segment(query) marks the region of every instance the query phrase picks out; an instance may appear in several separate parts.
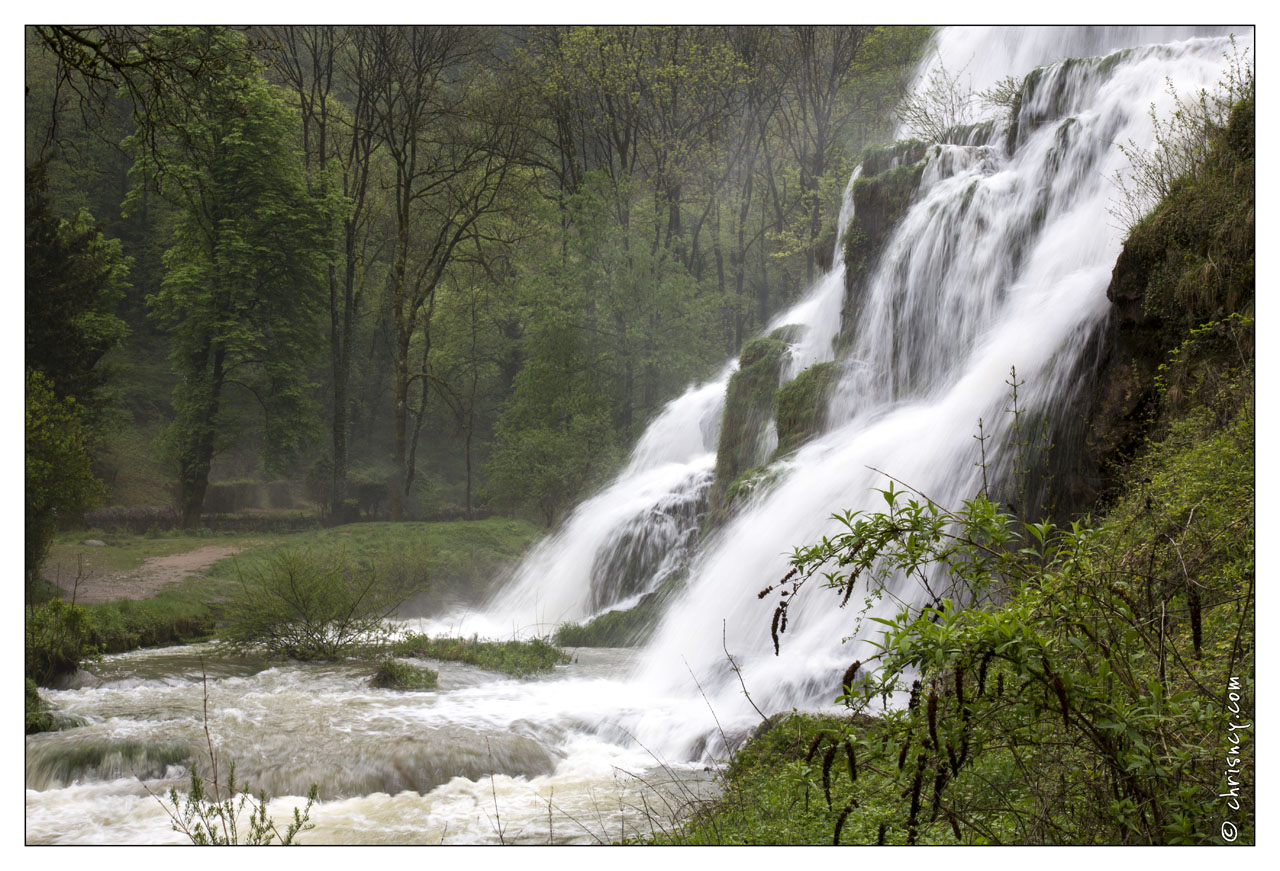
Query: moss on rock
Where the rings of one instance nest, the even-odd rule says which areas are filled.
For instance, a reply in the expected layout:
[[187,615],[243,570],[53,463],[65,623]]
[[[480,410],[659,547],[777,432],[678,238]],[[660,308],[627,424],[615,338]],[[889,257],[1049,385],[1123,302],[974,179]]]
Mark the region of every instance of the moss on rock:
[[1250,98],[1236,105],[1226,125],[1214,138],[1204,166],[1196,176],[1179,180],[1167,197],[1131,230],[1115,266],[1107,293],[1113,308],[1090,392],[1082,470],[1066,486],[1068,500],[1085,507],[1100,497],[1105,502],[1118,486],[1115,471],[1132,458],[1168,414],[1186,403],[1213,405],[1221,385],[1252,367],[1255,282],[1254,100]]
[[774,457],[781,457],[791,452],[820,432],[825,423],[826,401],[835,382],[839,371],[836,362],[824,362],[808,367],[790,382],[778,389],[776,396],[778,444]]
[[781,339],[771,336],[753,339],[743,347],[738,371],[731,378],[728,386],[719,442],[711,500],[713,509],[722,506],[728,485],[735,480],[746,470],[766,459],[761,453],[764,433],[774,417],[774,403],[787,343]]
[[[852,191],[854,211],[846,232],[843,252],[846,266],[845,284],[846,291],[842,315],[841,345],[846,344],[853,334],[858,318],[863,288],[876,266],[892,230],[905,214],[922,178],[927,145],[913,140],[892,146],[893,159],[887,153],[876,152],[875,157],[863,161],[863,175],[854,182]],[[884,167],[879,173],[870,174],[872,170]]]

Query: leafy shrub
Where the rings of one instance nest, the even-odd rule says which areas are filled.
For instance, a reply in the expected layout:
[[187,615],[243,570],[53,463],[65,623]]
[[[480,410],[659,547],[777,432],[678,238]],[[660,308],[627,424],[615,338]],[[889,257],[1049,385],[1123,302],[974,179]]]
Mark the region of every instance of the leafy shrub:
[[344,655],[361,644],[379,644],[387,637],[383,620],[417,590],[403,582],[388,582],[371,567],[359,565],[343,551],[282,549],[247,570],[238,571],[239,589],[228,606],[218,637],[226,648],[241,651],[258,649],[300,660],[333,659]]
[[459,638],[431,638],[413,632],[391,644],[391,649],[396,656],[426,658],[461,662],[519,677],[552,671],[555,665],[569,662],[569,658],[565,653],[545,640],[492,642]]
[[1254,70],[1249,50],[1240,51],[1232,38],[1232,51],[1224,56],[1226,65],[1218,85],[1211,91],[1202,89],[1189,98],[1181,96],[1170,81],[1167,88],[1173,102],[1173,110],[1167,119],[1158,117],[1153,106],[1149,112],[1156,140],[1150,148],[1144,148],[1131,140],[1119,147],[1130,163],[1129,173],[1116,173],[1114,181],[1119,197],[1110,210],[1125,231],[1131,231],[1158,203],[1172,195],[1178,187],[1192,183],[1200,177],[1207,163],[1215,141],[1226,127],[1233,110],[1242,101],[1248,103],[1250,117],[1255,89]]
[[[844,532],[797,552],[773,621],[775,644],[784,632],[786,607],[815,575],[847,602],[865,582],[870,606],[890,582],[913,581],[923,602],[871,620],[884,626],[877,653],[851,665],[832,690],[855,714],[878,713],[875,728],[848,729],[817,742],[825,792],[830,790],[832,759],[850,758],[849,802],[830,798],[835,834],[873,830],[867,808],[878,807],[890,842],[1045,843],[1213,843],[1221,810],[1205,800],[1224,790],[1224,759],[1236,752],[1244,764],[1230,770],[1241,795],[1251,795],[1251,734],[1235,752],[1228,743],[1229,722],[1251,724],[1246,707],[1231,711],[1227,695],[1253,696],[1252,406],[1243,407],[1229,426],[1216,430],[1211,414],[1186,419],[1135,471],[1143,482],[1099,525],[1021,524],[981,496],[955,511],[887,489],[883,513],[843,515]],[[1252,800],[1244,798],[1235,817],[1243,843],[1252,839]],[[860,781],[852,770],[858,758],[875,774]],[[886,709],[891,696],[907,704]]]
[[[311,786],[306,807],[300,811],[295,807],[293,813],[294,819],[281,834],[266,811],[268,801],[265,792],[259,793],[255,800],[250,793],[237,788],[233,765],[230,773],[226,796],[222,796],[215,777],[213,783],[214,793],[210,796],[194,765],[191,771],[189,793],[184,803],[174,787],[170,789],[169,800],[174,809],[162,805],[171,818],[173,830],[186,835],[196,846],[231,845],[297,845],[296,835],[314,827],[309,821],[309,813],[318,796],[318,787]],[[250,812],[248,833],[241,833],[238,823],[247,805]]]
[[434,670],[415,666],[393,659],[387,659],[380,663],[378,668],[370,679],[370,684],[377,688],[404,690],[432,690],[436,688],[439,676]]
[[59,676],[75,672],[82,661],[96,656],[97,650],[91,643],[92,623],[84,608],[56,598],[41,605],[26,608],[25,675],[43,687]]

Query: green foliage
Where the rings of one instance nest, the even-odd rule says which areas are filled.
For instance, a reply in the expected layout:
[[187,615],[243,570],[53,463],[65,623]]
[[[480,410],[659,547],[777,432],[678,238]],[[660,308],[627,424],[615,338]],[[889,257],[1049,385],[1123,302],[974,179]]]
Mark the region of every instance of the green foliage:
[[777,410],[776,417],[779,442],[774,456],[779,457],[790,453],[817,434],[823,426],[823,416],[827,398],[839,375],[838,365],[834,362],[824,362],[808,367],[792,380],[778,389],[775,402]]
[[96,229],[92,216],[84,208],[71,220],[59,219],[52,212],[43,165],[28,169],[26,177],[25,311],[25,364],[47,376],[54,394],[63,400],[73,398],[80,407],[96,411],[108,376],[99,361],[125,338],[129,330],[114,312],[125,292],[129,263],[118,240],[108,240]]
[[41,372],[28,368],[26,374],[25,417],[25,596],[30,602],[35,592],[35,582],[58,525],[91,508],[101,496],[102,486],[91,472],[80,408],[73,398],[60,399],[55,395],[50,380]]
[[201,510],[212,456],[238,434],[227,414],[228,389],[234,387],[264,413],[263,454],[268,472],[285,469],[309,436],[314,413],[305,364],[317,337],[322,268],[332,244],[325,215],[337,210],[337,202],[316,200],[307,191],[300,156],[290,145],[297,123],[280,94],[268,85],[243,36],[222,28],[157,28],[148,34],[149,50],[176,58],[172,78],[152,95],[150,122],[126,142],[136,157],[128,208],[139,209],[147,191],[156,189],[181,210],[172,245],[164,256],[165,276],[158,293],[148,299],[152,315],[171,337],[171,363],[183,379],[174,395],[175,421],[172,434],[178,460],[184,525],[195,525]]
[[51,731],[57,728],[52,718],[48,713],[48,705],[39,694],[37,685],[32,678],[28,677],[25,680],[25,734],[29,735],[44,731]]
[[27,607],[25,625],[25,675],[39,686],[46,686],[57,677],[75,672],[82,661],[96,656],[98,651],[91,643],[92,623],[84,608],[57,598],[40,605]]
[[103,653],[119,653],[139,648],[191,643],[208,638],[214,632],[218,609],[204,597],[187,592],[164,591],[155,597],[143,600],[126,600],[82,606],[89,617],[89,642]]
[[426,658],[462,662],[488,670],[499,671],[519,678],[552,671],[555,665],[570,661],[565,653],[545,640],[493,642],[459,638],[431,638],[413,632],[392,643],[391,650],[395,656]]
[[[786,588],[791,597],[815,576],[847,602],[860,579],[869,591],[863,614],[894,580],[905,576],[921,590],[923,604],[868,618],[884,628],[874,656],[849,667],[837,699],[857,713],[878,713],[877,739],[885,748],[902,748],[897,767],[884,767],[878,795],[900,795],[891,824],[911,843],[945,840],[949,833],[965,843],[1214,843],[1222,809],[1214,806],[1228,753],[1228,722],[1252,723],[1247,712],[1233,717],[1225,702],[1232,677],[1252,696],[1253,658],[1252,408],[1248,405],[1225,428],[1215,429],[1211,414],[1188,418],[1134,470],[1138,483],[1101,525],[1019,524],[981,496],[956,512],[886,489],[884,513],[842,516],[847,531],[796,553]],[[1245,843],[1252,838],[1251,798],[1237,817]],[[1251,785],[1251,743],[1246,742],[1237,775]],[[884,698],[908,696],[906,707],[883,709]],[[857,739],[855,754],[873,753],[875,741]],[[866,812],[855,807],[848,818],[858,821]]]
[[638,436],[648,416],[711,364],[716,352],[701,339],[710,325],[711,301],[673,252],[651,244],[655,218],[632,199],[642,196],[625,177],[611,179],[602,173],[589,173],[581,187],[565,200],[566,215],[574,223],[559,245],[527,263],[521,303],[526,317],[524,344],[526,356],[498,425],[493,455],[485,470],[498,505],[536,512],[548,525],[586,489],[614,469],[624,446]]
[[229,603],[218,632],[219,642],[232,651],[259,650],[300,660],[336,659],[363,645],[378,645],[387,637],[383,620],[418,589],[411,583],[390,582],[371,567],[358,564],[343,550],[280,549],[250,568],[238,572],[239,589]]
[[433,690],[437,687],[438,675],[433,669],[419,667],[394,659],[387,659],[382,661],[370,679],[370,684],[377,688],[401,690]]

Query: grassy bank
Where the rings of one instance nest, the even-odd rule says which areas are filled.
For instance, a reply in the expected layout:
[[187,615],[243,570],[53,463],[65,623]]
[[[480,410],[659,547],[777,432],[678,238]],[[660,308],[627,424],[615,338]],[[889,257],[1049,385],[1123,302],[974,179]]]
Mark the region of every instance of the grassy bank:
[[[218,561],[198,575],[168,586],[151,598],[81,605],[89,626],[84,643],[102,653],[122,652],[140,647],[194,642],[214,634],[224,601],[236,588],[237,573],[261,566],[285,548],[324,551],[339,546],[354,560],[372,566],[385,575],[396,574],[426,586],[426,592],[411,605],[423,612],[450,598],[479,600],[542,532],[524,521],[491,518],[486,520],[430,523],[364,523],[291,534],[201,535],[170,533],[142,536],[91,531],[60,535],[45,568],[45,578],[74,587],[74,577],[90,578],[138,571],[148,559],[185,553],[211,544],[244,549],[239,553]],[[85,540],[103,541],[102,546],[85,546]]]

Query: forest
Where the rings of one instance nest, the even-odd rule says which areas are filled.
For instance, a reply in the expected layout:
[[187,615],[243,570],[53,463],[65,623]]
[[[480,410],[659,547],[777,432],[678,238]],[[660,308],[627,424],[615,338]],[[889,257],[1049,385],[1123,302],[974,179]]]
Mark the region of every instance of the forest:
[[28,250],[28,278],[66,289],[60,298],[28,291],[28,310],[27,363],[84,414],[84,444],[108,508],[176,508],[175,525],[197,529],[205,515],[300,505],[329,522],[518,515],[551,525],[583,492],[612,473],[653,414],[691,381],[705,378],[829,264],[839,198],[859,149],[886,136],[926,36],[926,28],[471,28],[459,27],[101,28],[40,27],[27,33],[27,206],[46,229]]
[[1255,842],[1255,94],[1253,34],[1220,27],[38,25],[25,28],[25,615],[27,843],[54,844],[1190,845]]

